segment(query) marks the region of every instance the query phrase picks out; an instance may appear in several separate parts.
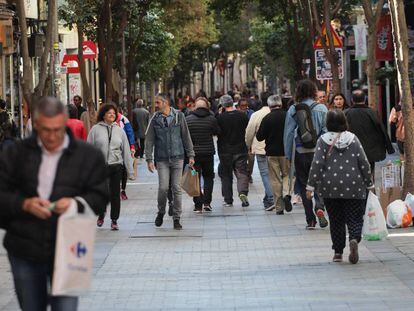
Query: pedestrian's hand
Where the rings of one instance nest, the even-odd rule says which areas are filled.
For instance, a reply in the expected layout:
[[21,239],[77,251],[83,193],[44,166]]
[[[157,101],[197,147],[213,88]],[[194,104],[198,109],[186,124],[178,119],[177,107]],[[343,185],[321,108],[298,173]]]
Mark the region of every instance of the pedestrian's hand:
[[34,198],[25,199],[23,203],[23,211],[27,212],[27,213],[31,214],[40,219],[44,219],[45,220],[51,217],[52,213],[51,212],[47,207],[50,205],[50,201],[42,199],[38,197],[32,197]]
[[194,165],[195,164],[195,160],[193,159],[189,159],[189,165],[192,169]]
[[55,208],[52,210],[57,214],[62,214],[67,211],[67,210],[71,204],[73,199],[71,198],[60,198],[55,204]]
[[156,169],[154,163],[151,161],[147,163],[148,169],[151,173],[154,173],[155,169]]
[[308,190],[307,192],[306,190],[306,196],[308,200],[312,200],[313,196],[313,192]]

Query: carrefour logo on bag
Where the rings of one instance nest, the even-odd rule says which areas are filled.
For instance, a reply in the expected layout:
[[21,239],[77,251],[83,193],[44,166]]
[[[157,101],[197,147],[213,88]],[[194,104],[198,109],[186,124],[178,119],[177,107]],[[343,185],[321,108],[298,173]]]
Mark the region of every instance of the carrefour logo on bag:
[[85,256],[87,252],[87,250],[86,246],[82,242],[78,242],[70,247],[70,249],[71,253],[77,257],[77,258],[81,258]]

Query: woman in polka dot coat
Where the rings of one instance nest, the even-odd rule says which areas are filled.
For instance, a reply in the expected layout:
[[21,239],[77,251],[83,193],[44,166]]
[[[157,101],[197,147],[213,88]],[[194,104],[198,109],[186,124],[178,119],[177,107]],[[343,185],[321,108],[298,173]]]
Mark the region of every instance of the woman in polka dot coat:
[[307,194],[308,198],[312,197],[315,190],[323,197],[330,221],[330,230],[334,253],[333,262],[341,262],[343,251],[346,245],[346,226],[348,226],[350,251],[349,259],[351,263],[357,263],[359,259],[358,252],[358,243],[360,242],[366,201],[367,189],[373,188],[369,163],[360,141],[355,135],[347,131],[348,127],[344,113],[339,110],[331,110],[327,116],[327,126],[328,132],[319,138],[311,168],[307,188]]

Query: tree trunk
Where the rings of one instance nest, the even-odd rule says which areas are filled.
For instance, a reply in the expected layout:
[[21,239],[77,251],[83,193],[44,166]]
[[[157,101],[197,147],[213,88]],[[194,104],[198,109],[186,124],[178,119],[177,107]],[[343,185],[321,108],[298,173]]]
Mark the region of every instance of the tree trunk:
[[376,74],[376,54],[377,26],[381,16],[383,6],[385,0],[378,0],[376,8],[374,13],[372,9],[372,4],[370,0],[363,0],[362,3],[366,20],[368,25],[368,37],[367,48],[368,52],[367,59],[367,67],[368,89],[368,98],[369,106],[376,111],[377,109],[378,94],[375,76]]
[[414,141],[412,138],[414,134],[414,121],[413,100],[410,87],[409,74],[409,58],[408,35],[404,4],[404,0],[390,0],[389,2],[392,21],[396,63],[398,74],[398,82],[401,99],[402,111],[405,129],[405,171],[403,193],[403,197],[409,192],[414,194]]
[[[54,32],[58,30],[54,28],[54,23],[56,12],[56,0],[50,0],[48,6],[48,14],[47,27],[45,41],[45,48],[41,58],[41,63],[39,77],[39,82],[34,91],[34,96],[35,100],[40,97],[47,95],[47,91],[50,86],[48,85],[52,75],[54,59],[53,51],[54,39]],[[48,62],[49,64],[49,71],[48,68]]]
[[368,36],[367,45],[368,49],[367,62],[367,71],[366,71],[368,83],[368,99],[369,107],[377,111],[377,105],[378,95],[376,81],[376,57],[375,53],[376,43],[376,27],[373,28],[369,27],[368,32]]
[[33,111],[32,92],[33,94],[33,81],[31,60],[29,55],[28,46],[28,39],[27,35],[28,31],[27,26],[25,8],[25,0],[16,0],[17,10],[21,35],[20,43],[21,45],[21,54],[23,61],[23,77],[21,83],[22,88],[24,97],[31,111]]
[[92,125],[96,123],[96,118],[97,116],[90,86],[87,80],[85,61],[83,57],[83,42],[84,38],[83,31],[83,26],[79,23],[77,23],[78,43],[78,56],[80,73],[81,79],[84,98],[87,106],[90,121]]

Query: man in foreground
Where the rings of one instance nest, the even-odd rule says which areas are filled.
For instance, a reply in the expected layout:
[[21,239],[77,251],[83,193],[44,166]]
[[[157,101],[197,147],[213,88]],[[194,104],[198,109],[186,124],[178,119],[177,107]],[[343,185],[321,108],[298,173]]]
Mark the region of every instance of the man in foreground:
[[[66,129],[67,114],[64,106],[57,98],[45,97],[38,102],[33,116],[35,132],[32,136],[11,146],[0,155],[0,226],[6,230],[4,241],[11,267],[18,301],[22,310],[46,310],[49,302],[53,310],[77,310],[78,297],[58,296],[49,297],[48,288],[52,288],[50,282],[53,269],[57,223],[59,216],[64,213],[73,202],[75,196],[79,196],[86,200],[97,215],[107,204],[107,190],[104,158],[100,151],[73,137],[72,133]],[[78,203],[78,212],[82,213],[85,207]]]

